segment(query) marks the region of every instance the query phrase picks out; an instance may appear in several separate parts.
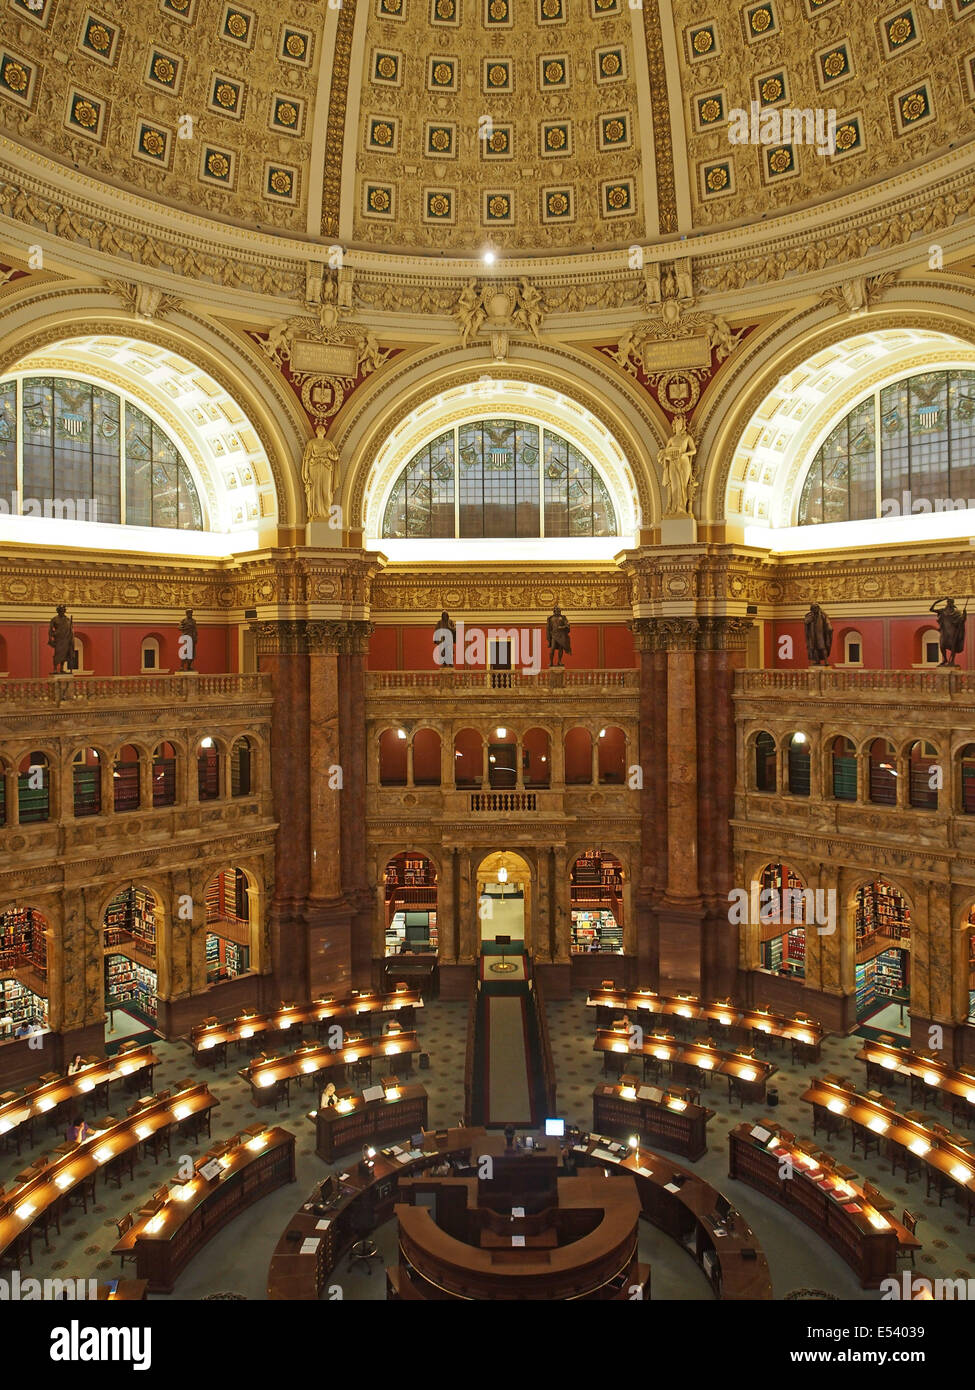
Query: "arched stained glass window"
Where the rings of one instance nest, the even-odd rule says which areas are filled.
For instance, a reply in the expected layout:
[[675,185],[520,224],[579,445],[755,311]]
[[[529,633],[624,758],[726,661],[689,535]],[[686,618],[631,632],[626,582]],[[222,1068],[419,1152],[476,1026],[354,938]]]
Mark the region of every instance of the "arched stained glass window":
[[554,431],[533,422],[508,419],[487,419],[461,425],[436,437],[413,457],[397,478],[386,505],[382,530],[383,538],[483,538],[596,537],[618,535],[617,517],[609,491],[596,469],[575,446]]
[[203,511],[191,471],[168,436],[143,410],[115,393],[88,382],[62,377],[28,377],[0,384],[0,495],[12,513],[83,521],[204,530]]
[[859,404],[833,429],[816,454],[803,485],[797,518],[800,525],[963,509],[975,506],[975,371],[945,370],[914,375],[884,388]]

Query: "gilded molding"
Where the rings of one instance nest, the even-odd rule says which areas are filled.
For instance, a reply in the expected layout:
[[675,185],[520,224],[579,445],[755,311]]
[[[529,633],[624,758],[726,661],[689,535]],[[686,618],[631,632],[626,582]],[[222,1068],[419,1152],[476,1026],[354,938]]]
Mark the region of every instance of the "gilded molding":
[[[641,4],[644,21],[644,30],[650,79],[650,99],[652,119],[657,192],[659,232],[663,234],[674,233],[677,229],[677,211],[675,182],[673,164],[674,153],[670,117],[667,70],[664,55],[659,10],[655,3]],[[648,236],[652,236],[648,208],[646,220]]]
[[343,152],[353,34],[358,0],[343,0],[339,7],[332,61],[332,80],[330,85],[324,159],[322,211],[322,236],[334,238],[338,235],[339,226]]

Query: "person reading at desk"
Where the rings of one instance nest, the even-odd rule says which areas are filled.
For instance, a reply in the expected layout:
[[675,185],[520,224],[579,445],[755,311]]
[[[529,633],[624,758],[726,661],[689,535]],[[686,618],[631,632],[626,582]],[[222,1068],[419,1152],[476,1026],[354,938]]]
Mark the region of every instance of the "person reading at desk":
[[322,1109],[337,1106],[337,1101],[336,1088],[333,1082],[329,1082],[322,1091],[319,1108]]
[[20,1038],[25,1037],[32,1036],[34,1029],[33,1024],[24,1018],[20,1023],[14,1032],[14,1037]]
[[68,1128],[66,1132],[66,1141],[70,1143],[82,1144],[91,1134],[91,1130],[84,1118],[79,1116],[74,1121]]
[[80,1071],[85,1064],[81,1054],[77,1053],[68,1064],[67,1071],[67,1075],[72,1075]]

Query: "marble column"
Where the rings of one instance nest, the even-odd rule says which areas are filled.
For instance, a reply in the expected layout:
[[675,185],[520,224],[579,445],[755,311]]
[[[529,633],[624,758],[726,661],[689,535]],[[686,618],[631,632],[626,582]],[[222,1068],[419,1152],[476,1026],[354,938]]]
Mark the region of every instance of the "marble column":
[[458,961],[465,964],[473,962],[476,954],[476,915],[475,888],[471,878],[473,873],[471,851],[467,848],[462,848],[457,851],[459,866],[458,897],[459,940]]
[[441,857],[442,868],[438,878],[437,895],[437,920],[439,940],[439,956],[442,964],[454,964],[457,960],[457,927],[454,894],[455,860],[455,849],[445,848]]

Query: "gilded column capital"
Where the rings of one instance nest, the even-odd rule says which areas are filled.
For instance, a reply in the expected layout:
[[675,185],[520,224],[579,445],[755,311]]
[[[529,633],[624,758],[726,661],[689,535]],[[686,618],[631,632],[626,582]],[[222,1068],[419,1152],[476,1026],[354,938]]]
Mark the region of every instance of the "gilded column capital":
[[748,635],[753,626],[751,618],[723,616],[721,617],[707,617],[699,619],[701,631],[701,647],[708,650],[746,650]]
[[701,621],[695,617],[679,616],[635,619],[630,621],[629,626],[634,635],[635,645],[640,652],[696,650],[700,644],[701,633],[699,625]]
[[257,655],[365,654],[374,625],[369,622],[356,620],[344,621],[291,619],[252,622],[249,629],[254,633]]

